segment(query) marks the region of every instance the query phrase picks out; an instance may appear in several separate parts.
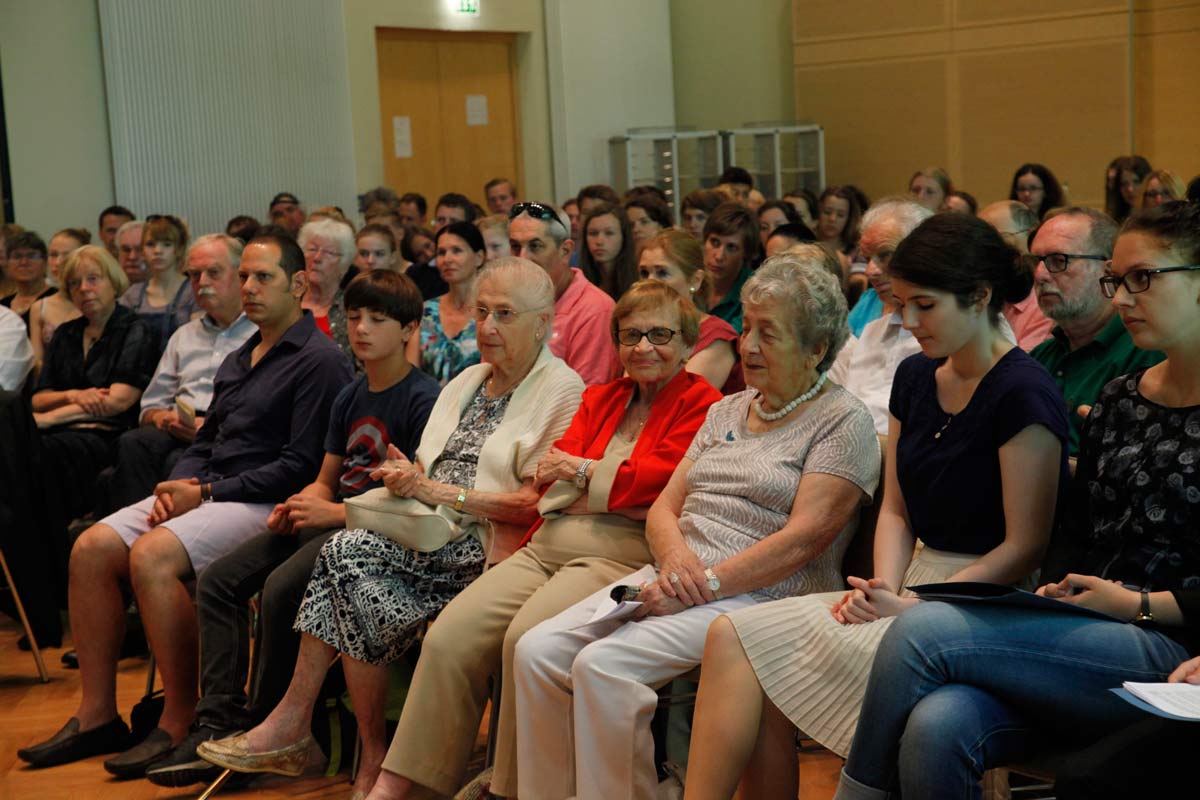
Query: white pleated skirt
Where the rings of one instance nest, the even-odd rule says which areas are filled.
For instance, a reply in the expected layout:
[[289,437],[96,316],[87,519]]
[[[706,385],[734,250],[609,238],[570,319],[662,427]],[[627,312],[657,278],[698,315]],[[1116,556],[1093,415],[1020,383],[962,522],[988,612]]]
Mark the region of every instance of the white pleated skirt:
[[[844,758],[848,754],[875,652],[893,617],[865,624],[840,625],[829,611],[846,592],[839,591],[788,598],[734,611],[729,615],[765,694],[803,733]],[[942,582],[978,559],[979,555],[965,555],[919,547],[904,577],[905,586]]]

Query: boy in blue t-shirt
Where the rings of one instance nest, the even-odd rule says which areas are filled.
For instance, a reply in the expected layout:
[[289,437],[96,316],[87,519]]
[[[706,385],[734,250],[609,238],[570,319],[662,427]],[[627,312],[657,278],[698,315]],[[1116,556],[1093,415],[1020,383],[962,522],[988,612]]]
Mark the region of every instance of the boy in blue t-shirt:
[[[388,445],[394,445],[412,461],[440,388],[438,383],[405,360],[405,344],[417,331],[422,311],[421,294],[408,276],[376,269],[353,280],[343,293],[350,344],[366,373],[342,389],[332,406],[323,462],[316,480],[275,507],[267,521],[271,532],[257,536],[214,563],[200,576],[197,595],[201,644],[201,697],[189,736],[146,771],[146,777],[157,785],[183,786],[212,780],[222,771],[195,755],[199,743],[251,728],[280,702],[291,678],[300,639],[291,627],[322,543],[346,524],[343,500],[383,484],[369,477],[387,458]],[[245,692],[248,644],[247,601],[261,589],[261,635],[257,641],[253,708],[249,707]]]

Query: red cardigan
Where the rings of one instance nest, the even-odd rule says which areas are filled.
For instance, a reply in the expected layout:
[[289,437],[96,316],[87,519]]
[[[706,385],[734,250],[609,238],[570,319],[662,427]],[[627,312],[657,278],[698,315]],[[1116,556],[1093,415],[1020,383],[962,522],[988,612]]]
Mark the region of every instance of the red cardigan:
[[[682,369],[654,398],[649,415],[630,456],[618,467],[609,496],[609,510],[650,506],[664,488],[705,419],[710,406],[722,398],[722,394],[701,377]],[[622,419],[636,385],[632,379],[623,377],[609,383],[585,388],[580,406],[565,433],[554,446],[567,453],[597,460],[602,458]],[[520,544],[526,544],[545,520],[538,519]]]

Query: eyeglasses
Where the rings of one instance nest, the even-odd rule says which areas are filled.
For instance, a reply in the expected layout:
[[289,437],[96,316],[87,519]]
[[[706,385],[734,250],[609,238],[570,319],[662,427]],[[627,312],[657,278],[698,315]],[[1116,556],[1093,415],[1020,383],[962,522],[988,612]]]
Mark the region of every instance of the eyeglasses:
[[1150,287],[1152,275],[1171,272],[1200,270],[1200,265],[1182,265],[1167,267],[1131,270],[1123,276],[1105,275],[1099,279],[1101,290],[1104,296],[1108,298],[1114,298],[1118,289],[1122,284],[1130,295],[1145,292]]
[[622,345],[632,347],[638,345],[644,336],[652,345],[667,345],[680,331],[662,327],[655,327],[645,331],[634,328],[624,328],[617,331],[617,340]]
[[1144,199],[1161,199],[1165,198],[1169,199],[1173,199],[1169,191],[1163,190],[1147,190],[1144,194]]
[[505,308],[489,309],[483,306],[477,306],[472,309],[473,317],[478,324],[482,324],[490,315],[500,325],[511,325],[522,314],[538,311],[542,310],[543,307],[521,310]]
[[9,253],[8,260],[13,261],[40,261],[46,258],[41,252],[28,250],[17,250]]
[[1029,254],[1027,262],[1031,270],[1035,270],[1038,263],[1044,263],[1049,273],[1061,273],[1067,269],[1068,263],[1071,259],[1078,259],[1107,261],[1109,256],[1061,253],[1048,253],[1043,255]]
[[320,248],[315,245],[309,245],[304,248],[304,252],[306,256],[322,256],[333,259],[341,259],[341,251],[324,248]]
[[553,221],[569,233],[569,229],[562,222],[554,209],[541,203],[533,202],[522,202],[512,205],[509,214],[509,219],[512,220],[524,214],[543,221]]

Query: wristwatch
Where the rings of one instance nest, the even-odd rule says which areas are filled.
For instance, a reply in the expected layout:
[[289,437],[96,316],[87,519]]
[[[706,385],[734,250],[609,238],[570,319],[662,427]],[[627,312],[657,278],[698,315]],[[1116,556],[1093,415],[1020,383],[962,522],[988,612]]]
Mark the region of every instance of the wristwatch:
[[711,568],[706,568],[704,572],[707,580],[708,587],[713,593],[716,599],[721,600],[723,596],[720,590],[721,588],[721,582],[714,572]]
[[1150,607],[1149,592],[1144,590],[1140,592],[1141,598],[1139,613],[1135,616],[1132,622],[1136,624],[1143,623],[1155,623],[1155,618]]
[[576,472],[574,479],[574,485],[579,489],[586,489],[589,481],[587,471],[590,465],[593,463],[594,459],[584,459]]

